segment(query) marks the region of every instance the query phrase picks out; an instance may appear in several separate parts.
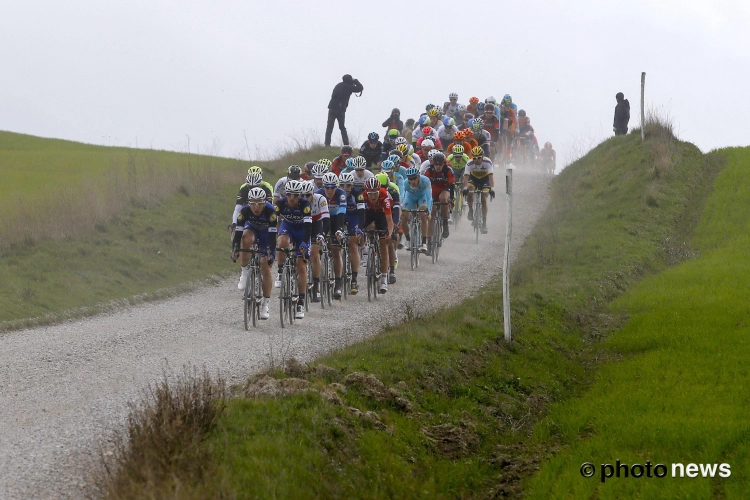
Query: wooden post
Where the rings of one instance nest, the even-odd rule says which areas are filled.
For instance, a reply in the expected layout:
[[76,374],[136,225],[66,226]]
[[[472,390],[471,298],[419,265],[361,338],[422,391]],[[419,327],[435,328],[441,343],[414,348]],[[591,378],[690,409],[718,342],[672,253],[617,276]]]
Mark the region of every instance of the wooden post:
[[513,168],[509,163],[505,169],[506,185],[506,206],[507,210],[506,219],[505,255],[503,269],[503,293],[504,335],[506,342],[510,343],[512,339],[511,324],[510,297],[509,290],[510,254],[510,247],[512,232],[512,176]]
[[640,102],[641,112],[641,130],[642,142],[645,141],[645,118],[644,101],[645,85],[645,81],[646,73],[642,71],[641,80],[641,98]]

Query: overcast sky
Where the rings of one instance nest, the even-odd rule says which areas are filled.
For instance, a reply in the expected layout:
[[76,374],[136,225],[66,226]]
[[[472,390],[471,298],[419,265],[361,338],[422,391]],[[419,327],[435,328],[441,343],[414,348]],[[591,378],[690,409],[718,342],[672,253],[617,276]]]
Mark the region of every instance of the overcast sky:
[[[680,0],[473,2],[442,1],[316,2],[226,0],[222,2],[115,0],[36,1],[0,0],[0,129],[98,144],[185,150],[188,136],[192,152],[214,150],[225,156],[247,156],[246,135],[251,156],[281,148],[292,137],[303,137],[313,131],[322,141],[331,89],[348,72],[364,84],[363,97],[352,97],[347,117],[350,135],[362,141],[371,129],[383,133],[380,125],[394,107],[400,107],[403,118],[416,117],[428,102],[442,104],[450,91],[459,93],[459,102],[510,93],[517,104],[528,112],[540,142],[551,141],[558,151],[559,164],[582,147],[611,135],[615,92],[622,91],[631,103],[631,127],[639,124],[640,71],[646,71],[646,104],[660,107],[673,117],[680,137],[704,149],[750,143],[750,107],[745,93],[750,82],[750,1]],[[341,140],[335,128],[334,144]]]

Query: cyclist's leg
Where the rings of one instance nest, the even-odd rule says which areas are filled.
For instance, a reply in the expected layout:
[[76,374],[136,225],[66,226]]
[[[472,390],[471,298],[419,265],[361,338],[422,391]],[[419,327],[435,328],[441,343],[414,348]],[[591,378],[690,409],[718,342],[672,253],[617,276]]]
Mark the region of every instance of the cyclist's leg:
[[312,268],[312,273],[313,279],[320,279],[321,270],[320,247],[317,243],[313,243],[310,248],[310,257]]
[[[423,240],[429,238],[431,234],[431,218],[429,210],[432,209],[426,203],[422,203],[419,208],[421,210],[426,210],[429,212],[425,213],[420,212],[419,214],[422,226]],[[424,202],[426,201],[422,200]]]
[[[245,229],[242,235],[242,241],[241,248],[245,250],[252,248],[255,242],[255,232],[251,229]],[[249,252],[240,252],[240,263],[243,268],[248,265],[250,258]]]
[[340,279],[342,275],[343,269],[343,265],[341,253],[341,246],[333,245],[331,248],[332,257],[334,273],[335,278]]
[[443,220],[447,220],[449,215],[449,211],[450,207],[447,204],[450,200],[450,190],[445,190],[440,193],[439,198],[440,203],[446,203],[446,205],[443,205],[440,207]]
[[486,225],[487,221],[488,204],[487,203],[488,193],[483,191],[481,195],[483,223]]

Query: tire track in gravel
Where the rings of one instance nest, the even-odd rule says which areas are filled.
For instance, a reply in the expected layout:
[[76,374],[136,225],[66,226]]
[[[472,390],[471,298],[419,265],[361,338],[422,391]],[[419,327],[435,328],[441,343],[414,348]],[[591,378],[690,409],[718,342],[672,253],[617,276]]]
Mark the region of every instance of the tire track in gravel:
[[[106,436],[124,424],[128,411],[127,402],[136,400],[144,387],[159,379],[167,366],[179,372],[184,364],[203,365],[211,372],[221,371],[229,383],[240,383],[250,374],[291,356],[303,362],[371,336],[387,323],[404,319],[406,302],[421,313],[454,304],[473,293],[501,271],[505,228],[504,178],[497,175],[498,197],[490,204],[489,231],[476,245],[465,217],[457,232],[453,231],[441,250],[438,266],[423,258],[417,271],[408,270],[408,256],[400,251],[402,263],[397,273],[398,282],[375,303],[368,303],[366,291],[323,311],[316,303],[302,320],[283,330],[279,326],[277,301],[272,300],[271,318],[256,330],[244,331],[240,297],[234,278],[167,301],[143,304],[113,313],[77,321],[0,335],[0,498],[78,498],[92,493],[87,472],[98,466],[98,451],[107,449]],[[548,202],[549,177],[519,169],[514,172],[514,230],[511,248],[514,257]],[[483,262],[484,274],[476,274],[477,262]],[[353,316],[363,329],[353,331]]]

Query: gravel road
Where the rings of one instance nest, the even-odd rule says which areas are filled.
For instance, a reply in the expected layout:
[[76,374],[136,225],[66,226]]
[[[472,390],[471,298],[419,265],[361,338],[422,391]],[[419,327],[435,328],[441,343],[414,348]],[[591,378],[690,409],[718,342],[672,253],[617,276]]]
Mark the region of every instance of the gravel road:
[[[163,302],[148,303],[109,314],[53,326],[0,334],[0,499],[80,498],[92,492],[87,472],[97,465],[100,450],[107,450],[106,436],[123,425],[128,412],[127,402],[137,399],[141,389],[160,378],[166,366],[178,373],[184,364],[205,365],[212,374],[219,370],[230,383],[239,383],[250,374],[290,356],[302,362],[375,334],[386,318],[393,322],[394,311],[403,316],[407,302],[420,311],[456,304],[458,298],[470,295],[501,270],[505,229],[504,178],[497,174],[498,196],[490,206],[489,234],[481,235],[478,246],[465,219],[457,232],[453,231],[443,247],[438,266],[424,257],[417,271],[408,269],[408,255],[400,251],[402,266],[397,272],[398,283],[375,303],[368,303],[366,291],[323,311],[315,304],[305,319],[282,331],[278,323],[278,307],[271,309],[271,318],[256,330],[244,331],[240,295],[236,288],[236,277]],[[548,202],[549,177],[519,169],[514,172],[514,228],[512,248],[514,256]],[[346,317],[355,313],[363,327],[353,332]],[[475,274],[477,262],[484,262],[485,275]],[[460,276],[471,276],[470,280],[459,281]]]

